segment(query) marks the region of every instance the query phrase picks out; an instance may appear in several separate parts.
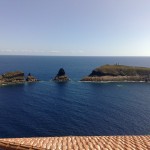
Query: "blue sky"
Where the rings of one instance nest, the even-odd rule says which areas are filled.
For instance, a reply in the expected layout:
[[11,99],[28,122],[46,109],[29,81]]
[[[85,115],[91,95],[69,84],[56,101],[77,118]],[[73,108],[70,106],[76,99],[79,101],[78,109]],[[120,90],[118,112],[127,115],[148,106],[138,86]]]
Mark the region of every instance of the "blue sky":
[[150,0],[0,0],[0,55],[48,55],[71,56],[150,56]]

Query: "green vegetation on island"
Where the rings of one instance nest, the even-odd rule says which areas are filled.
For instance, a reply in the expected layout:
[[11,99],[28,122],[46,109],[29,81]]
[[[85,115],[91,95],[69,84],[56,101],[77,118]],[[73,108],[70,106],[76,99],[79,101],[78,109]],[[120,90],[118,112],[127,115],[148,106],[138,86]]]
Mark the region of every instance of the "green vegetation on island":
[[142,67],[127,66],[121,65],[115,64],[117,65],[105,65],[97,68],[93,70],[91,74],[88,76],[87,76],[80,80],[82,81],[150,81],[150,68]]

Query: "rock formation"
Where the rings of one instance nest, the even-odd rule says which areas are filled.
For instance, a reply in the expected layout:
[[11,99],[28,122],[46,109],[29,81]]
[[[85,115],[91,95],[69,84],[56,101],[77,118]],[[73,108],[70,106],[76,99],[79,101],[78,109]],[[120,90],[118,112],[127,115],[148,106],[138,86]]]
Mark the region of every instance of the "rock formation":
[[37,82],[39,80],[37,78],[33,76],[29,73],[26,79],[27,82]]
[[38,81],[36,78],[29,73],[25,81],[25,78],[24,73],[20,71],[16,71],[14,72],[8,72],[4,74],[0,75],[0,85],[16,84],[21,83],[30,82],[34,82]]
[[147,82],[150,81],[150,68],[140,67],[136,67],[120,65],[106,65],[99,67],[93,70],[91,74],[88,76],[80,80],[83,81],[101,81],[99,82],[106,81],[121,81],[119,82],[126,81],[143,81]]
[[60,71],[59,69],[58,73],[53,80],[56,81],[60,82],[64,82],[69,81],[69,78],[67,77],[63,68],[60,68]]
[[0,84],[11,84],[20,83],[24,83],[25,82],[24,73],[20,71],[17,71],[13,72],[8,72],[4,74],[3,73],[0,77]]

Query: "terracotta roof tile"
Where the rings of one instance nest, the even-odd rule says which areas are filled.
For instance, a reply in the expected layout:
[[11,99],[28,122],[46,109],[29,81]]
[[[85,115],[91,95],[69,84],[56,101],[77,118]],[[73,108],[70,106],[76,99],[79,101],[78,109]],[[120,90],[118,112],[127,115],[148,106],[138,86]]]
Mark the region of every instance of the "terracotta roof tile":
[[54,137],[45,137],[25,138],[8,138],[0,139],[0,149],[9,150],[16,150],[14,149],[23,150],[29,149],[32,150],[115,150],[150,150],[150,137],[149,135],[147,136],[82,136]]

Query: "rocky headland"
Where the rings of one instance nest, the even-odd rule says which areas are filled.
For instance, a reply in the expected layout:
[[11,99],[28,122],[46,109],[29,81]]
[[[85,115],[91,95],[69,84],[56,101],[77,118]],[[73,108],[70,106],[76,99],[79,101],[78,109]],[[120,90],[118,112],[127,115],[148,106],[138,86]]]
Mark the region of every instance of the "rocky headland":
[[83,81],[100,82],[106,81],[115,82],[138,82],[142,81],[146,82],[150,81],[150,68],[142,67],[125,66],[123,65],[106,65],[99,67],[93,70],[91,74],[87,76],[80,80]]
[[57,74],[53,80],[53,81],[64,82],[69,81],[69,79],[66,74],[63,68],[60,68]]
[[24,72],[20,71],[16,71],[14,72],[8,72],[1,75],[0,76],[0,85],[3,85],[16,84],[28,82],[34,82],[39,81],[37,79],[29,74],[27,78],[25,80],[25,77]]

